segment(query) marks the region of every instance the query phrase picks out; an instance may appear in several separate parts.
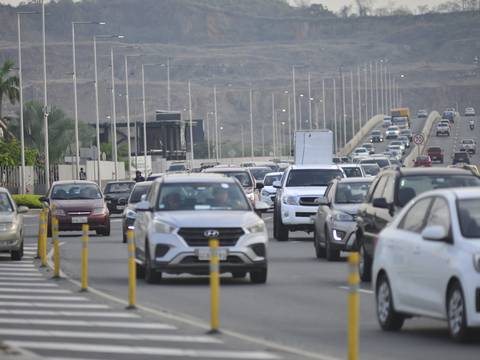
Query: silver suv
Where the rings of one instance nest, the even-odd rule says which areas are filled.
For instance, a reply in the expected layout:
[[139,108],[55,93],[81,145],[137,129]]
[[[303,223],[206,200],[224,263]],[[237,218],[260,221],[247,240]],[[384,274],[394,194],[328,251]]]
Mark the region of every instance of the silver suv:
[[[144,277],[148,283],[160,282],[163,273],[179,274],[184,273],[200,275],[208,275],[210,253],[208,245],[209,238],[213,237],[219,240],[220,273],[232,273],[234,278],[244,278],[248,272],[253,283],[265,283],[267,278],[267,252],[268,236],[264,221],[256,214],[252,205],[248,200],[237,179],[217,174],[178,174],[165,176],[154,182],[147,196],[136,206],[137,214],[134,227],[136,247],[137,274]],[[261,202],[256,202],[257,210],[267,210],[269,205]]]
[[476,144],[475,140],[471,139],[463,139],[461,142],[461,146],[460,151],[463,151],[474,154],[476,153]]

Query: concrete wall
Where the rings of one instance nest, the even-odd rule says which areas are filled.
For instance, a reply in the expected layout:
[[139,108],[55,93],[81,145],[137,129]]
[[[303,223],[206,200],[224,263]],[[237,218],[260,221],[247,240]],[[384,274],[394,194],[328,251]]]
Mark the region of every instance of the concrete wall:
[[370,133],[370,131],[383,122],[384,114],[380,114],[373,117],[362,126],[362,127],[355,135],[339,152],[338,156],[346,156],[350,154],[362,141],[364,137]]
[[[101,180],[114,180],[114,162],[108,161],[100,161],[100,176]],[[95,181],[97,178],[97,161],[87,161],[86,165],[84,168],[86,172],[87,176],[87,180]],[[118,162],[118,179],[122,180],[126,179],[125,167],[123,162]]]

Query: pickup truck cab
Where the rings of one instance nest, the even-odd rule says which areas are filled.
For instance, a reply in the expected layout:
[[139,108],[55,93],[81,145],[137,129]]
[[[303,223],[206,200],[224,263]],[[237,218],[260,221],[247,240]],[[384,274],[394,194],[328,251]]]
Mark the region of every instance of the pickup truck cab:
[[310,217],[316,214],[318,206],[317,198],[322,198],[329,183],[333,179],[346,177],[342,169],[337,165],[291,165],[285,172],[280,181],[277,181],[273,184],[277,191],[274,203],[275,203],[273,220],[274,220],[274,237],[279,241],[288,241],[290,231],[305,231],[309,232],[313,231],[313,221]]

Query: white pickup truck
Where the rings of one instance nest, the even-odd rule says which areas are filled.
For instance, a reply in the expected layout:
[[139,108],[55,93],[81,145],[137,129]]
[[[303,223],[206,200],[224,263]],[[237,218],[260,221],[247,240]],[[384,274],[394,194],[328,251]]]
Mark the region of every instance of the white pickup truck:
[[280,181],[276,181],[273,185],[277,188],[274,211],[274,237],[279,241],[288,241],[290,231],[313,231],[313,222],[311,216],[316,214],[318,206],[317,198],[323,197],[328,184],[333,179],[338,177],[342,178],[346,177],[343,171],[338,165],[291,165],[285,172]]

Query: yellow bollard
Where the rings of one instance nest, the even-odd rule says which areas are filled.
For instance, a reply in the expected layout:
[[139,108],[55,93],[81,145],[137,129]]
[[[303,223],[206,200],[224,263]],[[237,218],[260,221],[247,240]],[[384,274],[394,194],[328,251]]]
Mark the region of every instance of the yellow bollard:
[[42,232],[43,230],[44,214],[43,210],[42,210],[39,215],[39,226],[38,231],[37,250],[37,258],[39,259],[41,256],[42,251],[41,249],[43,238],[42,239],[43,234]]
[[129,295],[128,293],[129,300],[129,304],[126,309],[136,309],[136,272],[135,255],[135,251],[134,234],[132,229],[127,230],[128,248],[128,261],[129,283]]
[[87,224],[83,224],[82,227],[82,252],[81,263],[82,267],[81,272],[81,290],[79,291],[85,292],[83,291],[88,291],[88,242],[89,238],[88,234],[89,230],[89,225]]
[[352,253],[348,259],[349,270],[348,281],[349,288],[348,301],[348,360],[358,360],[359,344],[359,291],[358,293],[360,279],[358,274],[359,254],[357,253]]
[[220,279],[220,267],[218,250],[219,244],[219,240],[213,239],[209,239],[210,257],[210,282],[211,304],[211,330],[208,332],[211,334],[216,334],[220,332],[219,329],[220,326],[219,321],[219,301]]
[[59,241],[59,223],[58,219],[54,215],[52,218],[52,237],[54,253],[54,274],[53,278],[58,279],[60,278],[60,262]]
[[42,233],[41,240],[41,245],[40,249],[41,267],[46,267],[47,265],[47,235],[48,221],[48,208],[44,208],[43,211]]

